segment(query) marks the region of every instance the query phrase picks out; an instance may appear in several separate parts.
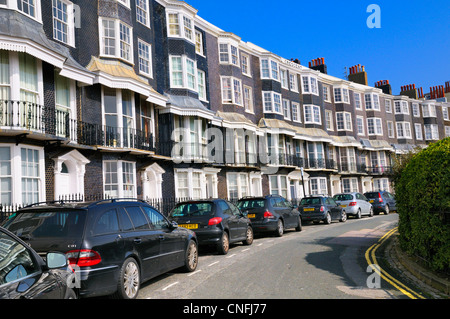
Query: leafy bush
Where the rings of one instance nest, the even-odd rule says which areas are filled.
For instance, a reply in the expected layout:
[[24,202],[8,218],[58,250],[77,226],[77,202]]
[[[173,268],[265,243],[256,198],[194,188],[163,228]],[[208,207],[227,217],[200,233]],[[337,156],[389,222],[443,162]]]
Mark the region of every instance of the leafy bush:
[[433,270],[448,272],[450,268],[450,226],[446,217],[450,211],[450,137],[430,145],[425,149],[409,157],[407,161],[403,162],[394,179],[394,185],[399,216],[399,237],[401,248],[408,253],[417,255],[427,260]]

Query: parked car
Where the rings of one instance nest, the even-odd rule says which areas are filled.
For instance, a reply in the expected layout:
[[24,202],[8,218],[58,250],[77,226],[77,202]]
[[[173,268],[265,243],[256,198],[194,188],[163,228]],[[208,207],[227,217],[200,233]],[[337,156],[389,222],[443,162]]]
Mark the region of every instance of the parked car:
[[40,256],[29,246],[22,240],[4,228],[0,227],[0,299],[76,299],[76,293],[69,284],[72,271],[68,268],[67,259],[64,253],[54,252],[47,253],[45,260]]
[[372,205],[369,201],[363,194],[356,192],[352,192],[348,193],[337,194],[332,197],[336,202],[340,206],[345,209],[347,216],[354,216],[359,219],[363,215],[367,215],[372,218],[373,214],[373,209]]
[[200,246],[213,245],[217,247],[219,254],[227,254],[230,248],[230,244],[242,241],[246,245],[251,245],[253,241],[253,230],[251,221],[233,204],[222,199],[213,199],[209,200],[189,201],[179,203],[174,207],[169,215],[169,219],[177,223],[181,227],[189,229],[195,232]]
[[396,201],[394,195],[386,191],[377,191],[373,192],[368,192],[363,194],[369,199],[369,201],[373,206],[374,212],[375,214],[379,214],[381,212],[388,214],[392,211],[396,211]]
[[242,198],[237,202],[237,206],[250,218],[255,232],[273,232],[277,236],[281,237],[283,234],[285,229],[294,228],[298,231],[301,231],[302,227],[300,214],[297,208],[284,198],[277,195],[267,195],[269,196],[257,197],[248,197]]
[[326,224],[330,224],[334,220],[338,220],[341,222],[345,222],[347,219],[346,210],[341,207],[337,204],[333,198],[325,195],[312,195],[301,199],[298,209],[300,213],[301,217],[303,221],[313,221],[314,223],[318,223],[322,221]]
[[99,296],[114,294],[119,298],[130,299],[137,297],[141,283],[149,279],[176,268],[182,267],[187,271],[193,271],[197,268],[198,257],[197,238],[193,232],[171,223],[155,209],[143,201],[112,199],[87,203],[58,203],[33,205],[18,211],[15,217],[7,222],[4,226],[22,238],[38,252],[43,253],[58,250],[65,253],[73,267],[79,267],[81,276],[79,293],[80,297]]

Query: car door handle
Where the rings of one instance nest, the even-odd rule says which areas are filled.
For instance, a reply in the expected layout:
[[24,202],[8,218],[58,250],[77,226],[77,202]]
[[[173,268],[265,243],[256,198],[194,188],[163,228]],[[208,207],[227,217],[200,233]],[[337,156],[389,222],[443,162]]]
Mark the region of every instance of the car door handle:
[[141,238],[135,238],[134,241],[134,243],[139,244],[143,241],[142,240]]

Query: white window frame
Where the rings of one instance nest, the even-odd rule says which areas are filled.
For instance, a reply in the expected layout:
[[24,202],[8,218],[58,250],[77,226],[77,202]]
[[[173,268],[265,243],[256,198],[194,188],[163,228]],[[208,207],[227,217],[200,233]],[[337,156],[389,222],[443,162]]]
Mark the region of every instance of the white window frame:
[[290,120],[291,118],[291,108],[290,101],[287,99],[282,99],[283,114],[285,119]]
[[[308,105],[304,105],[304,123],[307,124],[317,124],[322,125],[321,116],[320,106],[310,104]],[[307,117],[308,113],[311,114],[311,119],[308,119]],[[308,111],[306,110],[311,109]]]
[[319,95],[319,84],[317,79],[315,76],[307,75],[302,75],[302,93],[305,94]]
[[122,4],[128,8],[130,8],[130,0],[115,0],[118,2]]
[[250,86],[243,85],[243,99],[245,111],[249,113],[254,113],[253,91]]
[[[289,192],[290,190],[290,186],[289,179],[287,175],[269,175],[269,186],[270,194],[273,195],[279,195],[287,199],[290,194]],[[286,188],[282,188],[282,180],[286,181],[285,182]],[[272,181],[275,179],[277,185],[273,185]]]
[[425,124],[424,127],[425,136],[425,140],[439,140],[439,134],[438,125],[436,124]]
[[[274,113],[283,115],[282,104],[282,98],[281,94],[271,91],[264,91],[262,92],[263,104],[263,112],[266,113]],[[270,97],[270,101],[265,98]],[[270,102],[270,111],[268,107]]]
[[447,121],[449,120],[449,114],[448,107],[446,106],[442,106],[442,110],[443,118],[446,122]]
[[[375,117],[371,117],[366,119],[367,124],[368,134],[369,136],[373,136],[378,135],[376,136],[381,136],[383,135],[382,120],[381,118]],[[371,125],[373,127],[373,131],[371,134]],[[371,121],[372,123],[372,124],[370,123]]]
[[[198,76],[197,71],[197,61],[190,59],[184,55],[169,55],[170,83],[170,88],[181,88],[190,90],[198,93],[198,89],[197,85],[198,81],[197,76]],[[173,67],[173,59],[181,59],[181,64],[182,70],[176,70],[177,73],[182,73],[182,83],[183,84],[179,85],[173,82],[174,80],[173,74],[175,71]],[[194,65],[194,69],[192,74],[188,74],[188,65],[187,67],[188,62],[192,62]],[[193,77],[194,82],[192,87],[189,86],[189,76]]]
[[297,74],[289,72],[289,80],[290,90],[294,92],[298,93],[299,91],[298,81]]
[[[102,160],[103,184],[103,193],[112,197],[113,198],[118,198],[131,197],[125,194],[124,187],[127,185],[131,185],[133,189],[132,190],[132,197],[137,197],[137,193],[136,172],[136,163],[131,161],[115,160]],[[124,180],[123,176],[124,172],[123,168],[124,164],[131,165],[131,175],[133,179],[131,184]],[[107,184],[106,182],[107,174],[117,174],[117,183],[113,184]],[[106,187],[110,185],[117,185],[117,197],[116,197],[107,191]],[[113,172],[107,172],[107,164],[115,162],[117,171]]]
[[437,116],[436,113],[436,108],[435,104],[425,103],[426,104],[422,104],[422,106],[423,118],[427,118],[431,117],[435,118]]
[[409,109],[408,102],[403,100],[394,100],[394,113],[397,114],[404,114],[409,115]]
[[385,102],[385,109],[386,113],[392,113],[392,100],[390,100],[386,99]]
[[334,101],[336,103],[341,103],[350,104],[349,92],[348,88],[344,87],[333,87],[333,91]]
[[323,98],[325,102],[327,102],[331,103],[330,86],[326,85],[323,85]]
[[[235,175],[236,179],[238,197],[236,198],[240,198],[244,196],[248,196],[251,194],[250,191],[250,182],[249,175],[248,173],[232,172],[227,172],[226,176],[227,182],[227,195],[229,199],[233,198],[235,198],[230,196],[230,177],[231,175]],[[242,185],[242,176],[246,181],[246,185]],[[245,192],[244,187],[246,187],[246,191]]]
[[[352,131],[352,117],[350,112],[336,112],[336,125],[337,131]],[[342,122],[340,119],[341,115],[342,117]],[[342,126],[339,124],[342,123]]]
[[360,110],[362,110],[362,106],[361,93],[355,92],[354,93],[354,99],[355,109]]
[[[261,78],[264,79],[271,79],[279,82],[280,81],[279,76],[280,72],[279,71],[279,63],[271,59],[267,58],[263,58],[262,60],[261,58]],[[267,64],[267,69],[265,66],[266,62]],[[266,73],[268,73],[268,77],[267,75]]]
[[397,139],[412,139],[412,137],[411,126],[409,122],[396,122],[396,127]]
[[[149,28],[150,28],[150,13],[149,0],[136,0],[136,21],[141,24]],[[146,20],[144,21],[141,20]]]
[[364,117],[362,116],[357,116],[356,118],[357,134],[363,136],[367,135],[365,133]]
[[[182,12],[171,10],[166,10],[167,32],[167,36],[170,38],[181,38],[187,40],[195,45],[196,40],[195,33],[195,27],[194,18]],[[177,17],[177,21],[171,24],[170,17],[172,15]],[[177,33],[171,33],[171,25],[176,26]],[[187,24],[188,21],[190,25]]]
[[[296,102],[291,102],[292,114],[292,121],[299,123],[303,122],[301,120],[300,106],[300,103]],[[295,112],[294,111],[295,109]],[[295,114],[295,117],[294,115]]]
[[422,125],[420,123],[416,123],[414,124],[416,140],[423,140],[423,136]]
[[[153,78],[152,56],[152,46],[144,41],[138,38],[138,64],[139,73],[151,78]],[[141,46],[146,47],[148,52],[148,56],[143,55],[140,53],[144,52],[141,50]],[[140,67],[143,66],[143,61],[147,62],[148,64],[148,72],[145,71]]]
[[326,128],[329,131],[334,131],[334,125],[333,116],[333,112],[330,110],[325,110]]
[[[53,34],[53,39],[60,42],[64,43],[70,46],[75,47],[75,32],[74,7],[72,2],[65,0],[56,0],[66,5],[67,12],[66,10],[65,14],[67,15],[66,22],[60,19],[54,14],[55,8],[53,5],[53,0],[52,1],[52,16],[53,28],[52,26]],[[67,26],[67,40],[58,39],[56,35],[57,32],[55,28],[58,22]]]
[[289,90],[289,80],[288,73],[287,69],[281,68],[280,66],[279,71],[280,78],[281,86],[284,89]]
[[12,9],[17,9],[17,11],[25,15],[26,16],[31,18],[41,23],[42,23],[42,21],[41,0],[30,0],[34,2],[34,15],[32,15],[24,11],[23,2],[30,1],[28,0],[18,0],[20,1],[22,5],[22,9],[19,8],[18,1],[14,0],[10,0],[8,1],[7,2],[7,6]]
[[[100,56],[116,58],[130,63],[134,63],[133,34],[133,28],[125,23],[118,19],[113,19],[109,18],[99,17],[99,31],[100,37],[99,41],[100,45]],[[103,21],[114,21],[114,49],[115,53],[114,55],[110,54],[106,54],[104,48],[105,42],[104,44],[105,33],[104,35]],[[129,59],[128,59],[122,55],[121,43],[122,41],[120,38],[120,29],[121,25],[129,29],[130,34],[129,35],[129,43],[125,42],[129,47]]]
[[[346,193],[351,192],[357,192],[359,191],[358,184],[358,179],[354,177],[350,177],[352,178],[342,178],[341,181],[342,192]],[[346,184],[347,182],[348,184],[347,186]],[[348,186],[348,189],[347,187]]]
[[[229,42],[219,41],[218,45],[219,53],[219,63],[222,64],[226,64],[233,65],[239,67],[240,67],[240,62],[239,49],[237,45]],[[221,46],[226,46],[226,50],[222,50]],[[236,51],[234,54],[233,51],[233,47]],[[222,59],[222,57],[226,57],[226,59]]]
[[[221,76],[221,84],[222,100],[222,104],[233,104],[241,106],[243,106],[243,98],[242,81],[239,79],[234,77],[226,76]],[[224,94],[225,90],[229,91],[230,92],[226,95],[231,95],[230,97],[226,97]],[[225,88],[224,85],[227,83],[225,82],[229,82],[229,87]]]
[[203,38],[203,33],[198,30],[195,30],[195,50],[196,54],[198,54],[202,56],[204,56]]
[[242,73],[242,74],[247,75],[245,76],[251,77],[251,63],[250,56],[246,53],[241,52],[241,61],[242,67],[241,65]]
[[387,125],[388,137],[391,138],[395,138],[394,122],[392,121],[387,121]]
[[366,93],[364,94],[365,108],[367,110],[373,110],[380,111],[380,104],[379,95],[375,93]]
[[420,113],[419,104],[417,103],[412,103],[412,113],[414,117],[420,117]]
[[[328,194],[328,191],[327,178],[323,177],[314,177],[309,179],[310,189],[310,194],[313,195],[324,194]],[[314,186],[314,183],[316,187],[312,187]]]
[[[205,172],[202,170],[190,168],[184,169],[175,169],[174,175],[175,175],[174,181],[175,183],[175,194],[176,198],[180,198],[179,189],[180,189],[179,182],[179,173],[187,174],[187,188],[188,198],[195,199],[200,199],[206,197],[205,180]],[[195,187],[193,174],[199,175],[199,187]],[[198,190],[201,194],[198,196],[194,196],[195,193],[194,188],[199,188]]]
[[198,91],[199,99],[203,101],[207,101],[207,99],[206,74],[204,71],[200,70],[197,69],[197,75]]

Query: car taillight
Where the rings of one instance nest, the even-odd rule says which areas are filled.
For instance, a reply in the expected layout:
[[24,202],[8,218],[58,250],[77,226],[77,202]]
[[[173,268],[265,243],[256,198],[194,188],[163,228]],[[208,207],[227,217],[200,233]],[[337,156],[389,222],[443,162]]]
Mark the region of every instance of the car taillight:
[[263,217],[265,218],[272,219],[276,217],[270,212],[268,211],[265,211]]
[[324,212],[324,206],[321,206],[320,208],[320,212]]
[[379,201],[380,203],[384,201],[383,200],[380,193],[379,194]]
[[83,250],[73,250],[66,253],[66,255],[69,261],[69,264],[76,265],[80,267],[84,267],[96,265],[100,263],[101,261],[101,257],[99,253],[93,250],[85,249],[81,249]]
[[219,224],[220,222],[221,224],[222,218],[220,217],[213,217],[215,218],[211,218],[208,222],[209,227],[210,226]]
[[351,202],[350,201],[349,206],[356,206],[357,202]]

